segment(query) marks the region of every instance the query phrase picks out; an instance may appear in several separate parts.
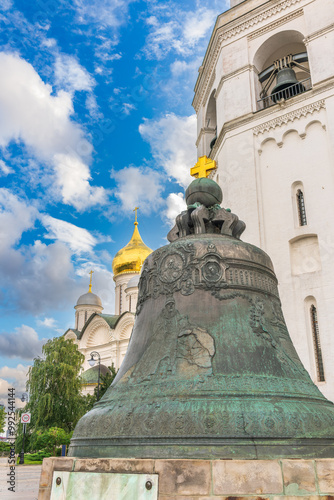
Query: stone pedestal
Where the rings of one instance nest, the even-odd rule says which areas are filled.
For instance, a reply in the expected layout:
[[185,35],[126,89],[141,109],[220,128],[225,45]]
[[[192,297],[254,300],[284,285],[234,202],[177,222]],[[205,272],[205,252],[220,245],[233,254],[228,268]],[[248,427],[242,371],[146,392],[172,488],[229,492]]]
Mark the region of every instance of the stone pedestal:
[[[334,459],[327,459],[305,460],[300,459],[252,460],[216,460],[154,459],[107,459],[46,458],[43,462],[38,500],[49,500],[51,495],[51,488],[53,473],[59,471],[64,471],[80,473],[158,474],[158,500],[282,500],[299,500],[303,498],[313,500],[334,500]],[[125,497],[125,500],[135,500],[131,498]],[[95,484],[91,484],[92,492]]]

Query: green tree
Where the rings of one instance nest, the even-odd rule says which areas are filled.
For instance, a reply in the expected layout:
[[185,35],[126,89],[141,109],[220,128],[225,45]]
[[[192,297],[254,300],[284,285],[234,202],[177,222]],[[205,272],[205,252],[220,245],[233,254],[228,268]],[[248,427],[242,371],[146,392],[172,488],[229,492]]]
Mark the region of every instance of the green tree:
[[81,380],[79,375],[84,357],[78,350],[77,345],[63,337],[59,337],[47,341],[42,350],[44,357],[35,358],[33,366],[29,368],[27,387],[31,397],[24,410],[32,413],[32,422],[29,426],[29,431],[40,429],[48,429],[52,427],[58,427],[69,433],[73,430],[77,422],[86,411],[87,405],[86,399],[81,393]]
[[0,405],[0,432],[1,434],[4,430],[5,426],[6,415],[5,408],[3,405]]
[[[110,371],[111,372],[108,372],[104,375],[101,374],[100,377],[99,398],[100,399],[105,393],[113,381],[117,374],[118,369],[116,371],[115,367],[113,362],[112,365],[108,367]],[[98,388],[96,386],[94,390],[95,401],[97,401]]]
[[69,445],[72,436],[72,432],[68,433],[62,428],[53,427],[46,430],[37,430],[31,440],[30,444],[30,448],[34,450],[44,450],[49,453],[51,453],[55,456],[58,448],[62,445]]

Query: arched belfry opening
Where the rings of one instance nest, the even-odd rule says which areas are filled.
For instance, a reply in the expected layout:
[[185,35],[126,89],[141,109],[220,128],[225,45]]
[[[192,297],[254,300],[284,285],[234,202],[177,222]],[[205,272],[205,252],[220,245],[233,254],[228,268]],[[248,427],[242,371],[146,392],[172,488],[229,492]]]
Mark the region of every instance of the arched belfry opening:
[[254,58],[254,65],[258,72],[256,84],[257,92],[257,109],[260,110],[283,102],[309,90],[312,88],[311,77],[309,65],[307,49],[303,41],[304,37],[300,32],[292,30],[278,33],[269,38],[258,50]]
[[217,119],[216,100],[215,95],[216,89],[211,94],[207,105],[205,117],[205,127],[207,132],[206,151],[207,156],[210,156],[210,153],[216,141],[217,137]]

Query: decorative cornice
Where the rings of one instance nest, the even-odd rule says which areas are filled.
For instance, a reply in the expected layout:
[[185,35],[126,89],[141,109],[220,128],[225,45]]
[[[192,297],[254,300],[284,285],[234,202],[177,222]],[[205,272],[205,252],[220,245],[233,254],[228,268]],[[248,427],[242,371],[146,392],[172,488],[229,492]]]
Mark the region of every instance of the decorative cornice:
[[225,28],[223,26],[217,29],[211,50],[210,65],[206,72],[204,67],[202,71],[202,83],[200,82],[195,94],[192,105],[197,113],[203,100],[205,94],[220,51],[222,42],[238,35],[244,31],[252,27],[276,14],[281,12],[301,1],[302,0],[285,0],[270,8],[260,14],[256,15],[226,31],[220,32]]
[[206,72],[203,69],[203,73],[206,73],[206,78],[203,74],[203,83],[199,85],[199,87],[196,92],[192,104],[196,112],[198,112],[200,106],[204,99],[203,99],[206,94],[206,89],[210,86],[211,76],[215,71],[214,67],[217,60],[220,49],[220,44],[217,37],[214,43],[212,61],[209,70]]
[[272,23],[248,35],[248,39],[251,40],[263,35],[264,34],[273,30],[280,26],[289,22],[294,19],[299,17],[303,15],[303,9],[300,9],[296,11],[275,22]]
[[304,40],[305,45],[306,45],[311,41],[315,39],[328,33],[329,32],[334,30],[334,23],[331,24],[307,36]]
[[233,37],[250,28],[276,14],[292,6],[301,1],[302,0],[284,0],[284,1],[271,8],[256,16],[225,32],[220,35],[220,39],[223,41],[232,37]]
[[254,128],[253,132],[256,136],[260,134],[293,121],[309,114],[313,114],[315,112],[319,112],[323,108],[325,108],[325,100],[324,99],[295,110],[260,125]]

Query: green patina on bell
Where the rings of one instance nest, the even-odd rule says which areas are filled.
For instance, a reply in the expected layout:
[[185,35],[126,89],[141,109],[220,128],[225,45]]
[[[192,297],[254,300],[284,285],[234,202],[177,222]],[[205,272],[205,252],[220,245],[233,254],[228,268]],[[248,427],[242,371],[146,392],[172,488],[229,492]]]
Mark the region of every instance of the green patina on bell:
[[[334,405],[325,398],[313,383],[300,361],[292,343],[282,314],[276,279],[270,258],[262,250],[238,239],[246,226],[238,217],[218,205],[206,206],[195,196],[188,208],[177,217],[175,226],[168,235],[170,244],[155,251],[145,260],[140,279],[136,321],[126,356],[116,379],[103,398],[78,423],[71,442],[70,455],[79,457],[206,458],[264,459],[281,457],[302,458],[334,457]],[[215,200],[219,191],[210,181],[207,185],[207,200],[212,195]]]

